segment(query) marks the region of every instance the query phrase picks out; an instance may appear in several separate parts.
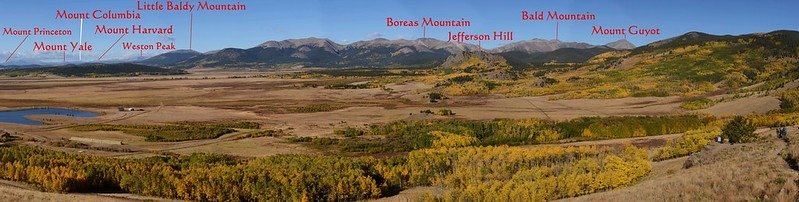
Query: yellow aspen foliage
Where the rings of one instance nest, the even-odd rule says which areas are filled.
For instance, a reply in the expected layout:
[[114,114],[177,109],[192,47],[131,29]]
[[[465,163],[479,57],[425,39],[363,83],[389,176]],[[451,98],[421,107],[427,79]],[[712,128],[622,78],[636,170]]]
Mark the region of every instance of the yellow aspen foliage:
[[554,130],[548,129],[542,129],[539,133],[535,138],[536,142],[541,143],[548,143],[555,142],[561,139],[561,134]]
[[432,147],[436,148],[447,147],[459,147],[468,146],[474,144],[478,141],[477,138],[470,136],[464,136],[442,131],[434,131],[429,133],[438,139],[432,141]]
[[795,125],[799,124],[799,112],[793,112],[789,113],[769,114],[751,115],[747,118],[756,126],[763,127],[771,127],[782,126]]
[[[379,198],[392,191],[415,186],[440,186],[450,190],[434,201],[545,201],[586,194],[629,185],[648,173],[651,168],[645,150],[629,146],[621,150],[613,148],[591,146],[569,147],[546,146],[531,148],[500,146],[463,146],[475,143],[472,137],[434,130],[431,135],[439,139],[438,147],[411,151],[407,155],[388,158],[295,155],[282,155],[250,159],[237,159],[222,155],[198,154],[179,156],[166,156],[138,159],[118,159],[66,153],[25,146],[16,146],[0,149],[0,178],[34,183],[49,191],[68,192],[114,188],[124,192],[184,200],[205,201],[353,201]],[[505,127],[504,122],[496,126]]]
[[[24,181],[39,185],[47,191],[60,192],[88,191],[114,188],[122,191],[144,195],[186,200],[207,201],[272,201],[276,200],[297,201],[304,199],[311,201],[345,201],[369,199],[380,197],[389,188],[396,188],[395,182],[383,182],[375,177],[390,171],[403,175],[402,169],[385,169],[376,173],[375,165],[382,163],[374,158],[356,158],[290,155],[269,157],[241,162],[227,157],[216,155],[196,155],[176,157],[158,157],[142,159],[117,159],[65,153],[24,146],[16,146],[9,148],[0,148],[0,178],[4,179]],[[395,180],[408,179],[399,175]],[[396,168],[403,167],[393,163]]]
[[[413,175],[427,175],[435,180],[425,183],[447,186],[451,190],[443,195],[440,200],[449,201],[544,201],[581,195],[629,185],[646,175],[652,169],[645,150],[630,146],[617,153],[611,150],[605,150],[593,147],[550,147],[530,149],[499,147],[440,149],[430,149],[409,154],[409,165],[430,165],[424,170],[416,170]],[[440,161],[429,155],[445,157],[449,159]],[[495,155],[501,152],[505,155]]]
[[592,131],[588,128],[585,128],[582,133],[581,136],[586,138],[591,139],[596,138],[596,137]]
[[443,91],[446,94],[456,96],[476,95],[481,94],[487,94],[489,91],[488,87],[482,82],[476,81],[471,81],[458,84],[452,84],[444,88]]
[[635,137],[643,137],[647,135],[646,131],[644,130],[646,129],[640,128],[636,128],[638,129],[634,129],[636,130],[634,131],[632,136]]
[[720,128],[713,128],[715,129],[694,130],[686,132],[678,138],[669,141],[663,146],[658,148],[655,153],[653,159],[657,161],[680,157],[689,155],[693,153],[698,152],[711,143],[713,138],[721,134]]

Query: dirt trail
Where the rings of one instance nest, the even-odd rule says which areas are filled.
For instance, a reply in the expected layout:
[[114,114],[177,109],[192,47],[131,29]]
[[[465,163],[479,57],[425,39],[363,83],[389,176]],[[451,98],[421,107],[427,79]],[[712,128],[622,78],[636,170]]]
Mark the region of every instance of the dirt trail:
[[525,101],[526,101],[536,110],[543,114],[546,118],[547,119],[552,119],[545,111],[533,103],[534,102],[528,99],[525,99]]
[[625,144],[631,144],[636,146],[641,147],[651,148],[663,145],[667,141],[678,137],[682,135],[682,132],[677,134],[671,134],[654,136],[636,137],[628,138],[610,139],[606,140],[586,141],[564,143],[550,144],[542,144],[519,146],[525,148],[533,148],[545,146],[587,146],[591,145],[596,146],[621,146]]
[[777,97],[767,96],[760,97],[756,96],[752,96],[750,97],[740,98],[729,101],[716,104],[706,109],[698,110],[699,112],[711,114],[717,116],[728,116],[739,115],[758,114],[762,114],[772,110],[779,109],[780,100]]
[[164,106],[163,103],[154,110],[151,110],[138,113],[124,113],[121,117],[98,121],[96,122],[76,124],[65,124],[46,127],[26,130],[23,130],[23,132],[42,132],[53,131],[73,127],[84,125],[95,124],[100,124],[113,122],[120,121],[132,118],[143,115],[148,113],[157,112],[161,110]]
[[423,187],[415,187],[407,189],[402,191],[398,194],[393,196],[381,198],[373,200],[367,200],[373,202],[409,202],[420,201],[419,199],[429,194],[433,196],[438,196],[438,194],[444,192],[444,188],[440,187],[430,186]]

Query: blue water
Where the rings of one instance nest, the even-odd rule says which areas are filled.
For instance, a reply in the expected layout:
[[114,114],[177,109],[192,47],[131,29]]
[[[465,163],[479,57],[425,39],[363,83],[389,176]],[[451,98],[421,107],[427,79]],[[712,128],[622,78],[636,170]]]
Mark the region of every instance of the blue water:
[[30,125],[43,125],[44,123],[40,121],[33,120],[26,118],[26,116],[33,115],[56,115],[74,117],[95,117],[99,114],[92,112],[82,111],[78,110],[61,108],[32,108],[30,109],[25,109],[4,111],[0,111],[0,122],[13,123],[17,124]]

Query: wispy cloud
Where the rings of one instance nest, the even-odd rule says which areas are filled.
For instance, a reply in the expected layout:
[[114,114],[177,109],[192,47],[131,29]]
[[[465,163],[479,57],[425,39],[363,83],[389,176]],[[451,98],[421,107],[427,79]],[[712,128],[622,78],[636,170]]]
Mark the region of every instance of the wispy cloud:
[[[67,63],[96,62],[102,53],[97,51],[85,52],[82,53],[82,61],[79,61],[79,53],[68,51],[66,53],[57,51],[17,51],[6,63],[5,61],[12,52],[0,52],[0,65],[21,65],[34,64],[41,65]],[[141,53],[136,51],[128,51],[118,54],[108,54],[99,62],[108,61],[131,61],[139,59]],[[154,53],[148,54],[145,53],[145,57],[150,56]]]
[[375,33],[368,34],[366,38],[369,39],[383,38],[383,34],[382,34],[378,32],[373,32]]
[[169,35],[159,35],[159,38],[161,42],[170,43],[170,42],[174,42],[175,40],[175,38],[173,36]]

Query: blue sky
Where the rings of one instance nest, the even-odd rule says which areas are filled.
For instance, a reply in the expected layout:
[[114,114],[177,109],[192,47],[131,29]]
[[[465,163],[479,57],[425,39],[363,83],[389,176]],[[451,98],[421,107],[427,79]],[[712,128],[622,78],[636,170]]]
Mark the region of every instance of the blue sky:
[[[472,27],[427,27],[427,37],[446,40],[447,32],[490,33],[494,31],[513,31],[515,41],[537,38],[555,39],[555,21],[527,22],[520,20],[521,11],[556,11],[564,13],[577,13],[590,12],[597,16],[596,21],[568,22],[559,22],[559,37],[561,41],[576,41],[594,44],[602,44],[621,39],[623,36],[590,35],[592,26],[597,25],[626,28],[631,25],[659,28],[663,34],[655,36],[626,36],[636,46],[694,31],[699,31],[714,34],[741,34],[772,31],[782,29],[799,30],[799,1],[791,0],[729,1],[691,1],[687,0],[665,1],[606,1],[592,0],[502,1],[454,0],[450,1],[394,0],[360,0],[318,1],[304,0],[282,1],[222,0],[210,3],[233,3],[240,2],[247,5],[247,11],[194,11],[193,49],[202,52],[229,47],[249,48],[268,40],[280,40],[292,38],[316,37],[329,38],[336,42],[344,44],[376,37],[413,39],[422,37],[422,28],[408,28],[386,27],[385,18],[420,20],[424,17],[439,19],[457,19],[464,18],[471,21]],[[90,12],[96,9],[117,11],[136,10],[136,1],[119,0],[105,1],[89,1],[85,0],[63,1],[28,0],[22,1],[0,0],[0,27],[28,28],[37,27],[72,29],[75,35],[62,37],[30,36],[11,60],[35,59],[49,61],[62,60],[63,53],[33,52],[33,43],[40,41],[50,43],[67,43],[78,39],[79,20],[55,20],[56,10],[81,11]],[[119,36],[93,34],[95,25],[124,26],[139,24],[150,26],[174,26],[175,33],[169,36],[127,35],[105,56],[106,60],[138,57],[142,52],[121,49],[121,42],[148,43],[173,41],[179,49],[187,49],[189,45],[189,13],[177,11],[136,11],[142,14],[142,20],[85,20],[84,25],[84,40],[95,46],[93,51],[85,54],[84,61],[95,61]],[[14,50],[24,37],[0,35],[0,63]],[[491,48],[505,44],[510,41],[490,41],[482,43],[483,47]],[[160,50],[144,51],[145,57],[166,52]],[[77,61],[77,53],[67,53],[67,61]]]

